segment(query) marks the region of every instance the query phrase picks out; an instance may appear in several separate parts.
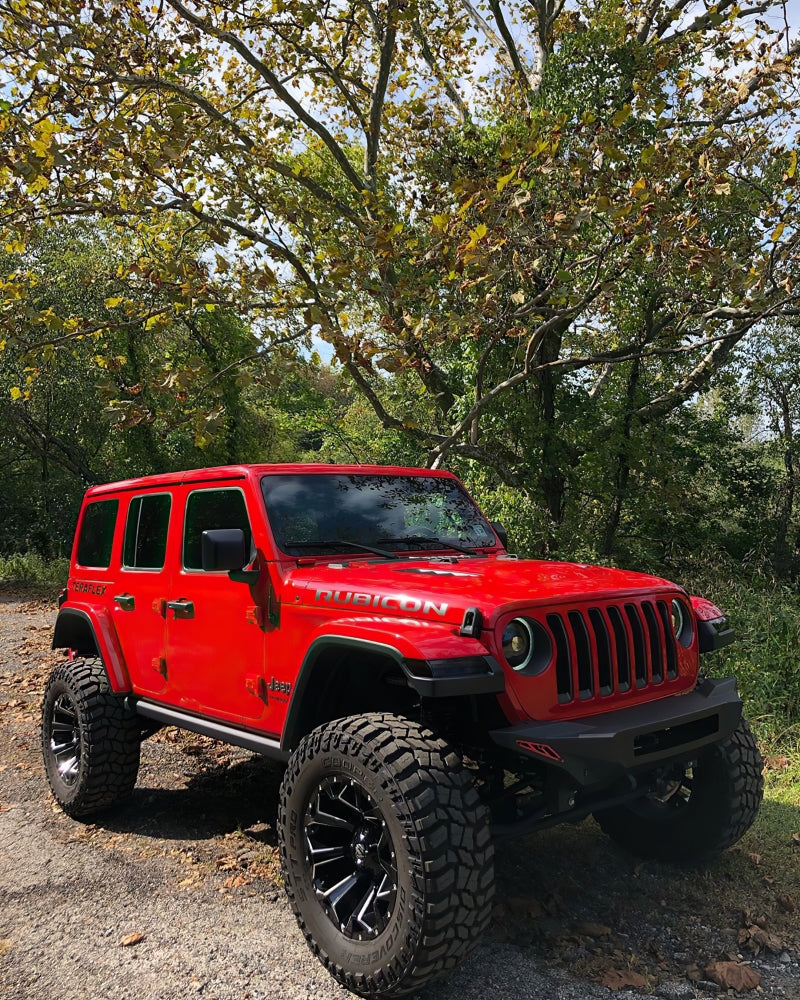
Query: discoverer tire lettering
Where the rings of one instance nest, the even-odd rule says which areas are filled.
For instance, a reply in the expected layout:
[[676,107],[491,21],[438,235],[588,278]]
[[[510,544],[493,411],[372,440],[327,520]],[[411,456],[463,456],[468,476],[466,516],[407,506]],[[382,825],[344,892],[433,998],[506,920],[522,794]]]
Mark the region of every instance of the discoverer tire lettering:
[[[366,997],[393,996],[411,992],[454,967],[474,948],[488,923],[493,892],[493,853],[486,810],[457,752],[424,727],[398,716],[373,714],[338,720],[316,729],[302,741],[290,760],[280,793],[279,838],[285,886],[299,924],[309,944],[328,970],[347,988]],[[384,886],[383,872],[395,873],[395,889],[385,889],[386,908],[374,905],[375,916],[358,923],[359,904],[370,897],[369,879],[364,897],[342,910],[332,910],[327,901],[350,880],[357,896],[359,843],[371,848],[377,885]],[[326,833],[337,854],[335,874],[325,875],[326,862],[314,862],[324,852],[315,809],[353,827],[352,833],[343,826]]]

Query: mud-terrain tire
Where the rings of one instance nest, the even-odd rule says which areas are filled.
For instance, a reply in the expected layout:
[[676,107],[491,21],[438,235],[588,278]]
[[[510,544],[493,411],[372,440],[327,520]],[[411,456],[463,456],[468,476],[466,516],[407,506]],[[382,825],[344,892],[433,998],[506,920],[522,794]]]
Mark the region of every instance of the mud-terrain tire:
[[454,968],[476,945],[489,922],[494,888],[493,852],[488,813],[458,753],[423,726],[392,714],[368,714],[330,722],[305,737],[290,759],[280,792],[278,832],[285,888],[299,924],[311,948],[332,975],[351,991],[367,997],[397,996],[417,990],[432,979]]
[[724,741],[701,751],[694,766],[676,774],[675,785],[670,794],[661,798],[646,796],[629,804],[598,812],[594,815],[604,832],[622,847],[641,857],[688,865],[706,863],[738,841],[754,822],[763,794],[762,758],[746,719],[742,718],[736,730]]
[[123,699],[112,692],[102,663],[99,659],[67,661],[54,669],[46,687],[42,708],[41,740],[45,767],[52,794],[65,813],[73,817],[84,817],[108,807],[130,794],[136,782],[140,757],[140,724],[137,716],[125,707]]

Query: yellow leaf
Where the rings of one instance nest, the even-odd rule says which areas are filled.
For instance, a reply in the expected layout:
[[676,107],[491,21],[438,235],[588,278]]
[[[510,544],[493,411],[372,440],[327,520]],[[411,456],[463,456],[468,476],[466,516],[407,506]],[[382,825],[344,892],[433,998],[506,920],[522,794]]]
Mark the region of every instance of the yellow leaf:
[[780,238],[785,228],[785,224],[781,222],[776,226],[771,235],[771,240],[776,243]]
[[198,212],[202,211],[203,207],[203,203],[199,199],[192,202],[192,208]]
[[13,400],[19,400],[22,396],[22,392],[19,387],[14,386],[10,390],[10,395]]
[[114,308],[118,306],[122,303],[123,299],[120,297],[109,297],[104,300],[104,305],[108,308]]
[[787,174],[790,179],[794,177],[795,175],[797,164],[797,154],[796,150],[791,150],[789,157],[789,165],[787,170]]
[[485,224],[481,223],[472,230],[470,230],[470,239],[467,247],[473,248],[486,236],[487,228]]
[[626,104],[615,113],[612,119],[612,123],[615,127],[619,127],[621,125],[629,118],[632,113],[632,107],[630,104]]
[[501,192],[508,183],[512,180],[516,173],[516,168],[513,168],[508,174],[503,176],[498,179],[497,184],[497,191]]

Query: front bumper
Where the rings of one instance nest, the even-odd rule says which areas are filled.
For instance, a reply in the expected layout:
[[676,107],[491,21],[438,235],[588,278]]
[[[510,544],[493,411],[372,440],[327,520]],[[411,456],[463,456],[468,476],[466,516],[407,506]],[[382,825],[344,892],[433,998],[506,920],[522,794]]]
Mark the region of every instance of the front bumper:
[[489,732],[493,741],[505,750],[544,762],[565,773],[584,791],[612,783],[622,775],[674,760],[690,759],[699,749],[726,739],[738,725],[742,712],[742,704],[736,690],[736,680],[732,678],[704,680],[689,694],[669,696],[661,700],[577,720],[541,722],[533,722]]

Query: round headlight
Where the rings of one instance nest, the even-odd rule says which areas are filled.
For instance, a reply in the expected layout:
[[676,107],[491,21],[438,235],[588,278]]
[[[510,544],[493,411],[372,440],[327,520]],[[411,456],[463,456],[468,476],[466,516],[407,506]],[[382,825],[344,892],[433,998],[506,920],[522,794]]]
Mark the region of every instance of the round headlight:
[[673,631],[677,638],[680,636],[684,628],[685,622],[685,613],[682,603],[674,598],[671,603],[671,619]]
[[531,626],[527,620],[522,618],[515,618],[506,625],[502,637],[502,652],[507,663],[515,670],[523,670],[529,663],[534,650],[534,638]]
[[688,609],[685,603],[677,599],[673,599],[671,603],[671,624],[675,635],[679,643],[685,648],[689,648],[693,640],[694,630],[692,618]]

